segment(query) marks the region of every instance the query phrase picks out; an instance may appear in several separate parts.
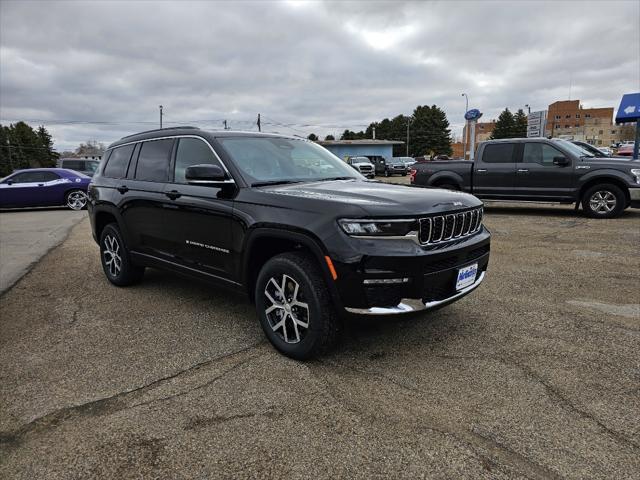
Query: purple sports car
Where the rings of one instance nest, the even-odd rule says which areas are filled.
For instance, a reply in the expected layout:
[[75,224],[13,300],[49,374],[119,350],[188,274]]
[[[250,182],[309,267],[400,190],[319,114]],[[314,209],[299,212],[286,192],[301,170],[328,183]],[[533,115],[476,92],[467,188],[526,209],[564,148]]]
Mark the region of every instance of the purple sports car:
[[0,208],[28,207],[65,205],[74,210],[80,210],[86,206],[87,200],[86,191],[92,178],[71,170],[58,168],[39,168],[35,169],[17,170],[7,177],[0,179]]

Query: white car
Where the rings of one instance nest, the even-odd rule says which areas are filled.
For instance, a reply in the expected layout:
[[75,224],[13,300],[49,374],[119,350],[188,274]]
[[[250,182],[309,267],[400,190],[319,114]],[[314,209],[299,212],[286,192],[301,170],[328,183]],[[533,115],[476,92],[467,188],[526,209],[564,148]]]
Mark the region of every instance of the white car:
[[416,162],[416,160],[412,157],[394,157],[393,156],[394,160],[398,160],[404,163],[405,167],[407,167],[407,168],[415,164]]
[[608,156],[613,156],[613,152],[614,153],[612,149],[608,147],[595,147],[599,150],[604,154]]

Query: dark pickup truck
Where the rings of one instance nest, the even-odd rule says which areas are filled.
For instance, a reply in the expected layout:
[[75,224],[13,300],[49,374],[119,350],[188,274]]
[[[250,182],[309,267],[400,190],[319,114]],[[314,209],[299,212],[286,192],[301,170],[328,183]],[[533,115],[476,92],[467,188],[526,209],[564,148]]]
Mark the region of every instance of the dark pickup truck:
[[581,204],[587,215],[598,218],[614,218],[627,207],[640,208],[640,161],[620,158],[598,158],[570,142],[558,139],[525,138],[487,141],[479,145],[475,161],[445,161],[417,162],[411,170],[411,184],[438,187],[469,192],[480,198],[494,200],[556,202]]

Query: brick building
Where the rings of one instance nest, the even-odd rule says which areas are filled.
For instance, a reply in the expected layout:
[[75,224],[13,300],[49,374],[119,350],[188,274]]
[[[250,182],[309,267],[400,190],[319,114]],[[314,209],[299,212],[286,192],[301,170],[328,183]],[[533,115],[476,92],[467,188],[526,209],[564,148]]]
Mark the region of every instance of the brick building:
[[[583,109],[579,100],[566,100],[555,102],[548,106],[547,123],[545,131],[546,136],[559,137],[571,137],[576,140],[585,140],[587,137],[586,131],[590,128],[595,126],[602,127],[611,127],[613,124],[613,118],[614,108],[612,107]],[[606,130],[606,128],[596,128],[597,131],[602,130]]]
[[[489,139],[495,127],[496,121],[492,120],[488,122],[479,122],[476,124],[475,135],[475,141],[476,149],[479,142],[485,141]],[[470,132],[471,131],[467,132],[467,124],[463,129],[463,139],[466,139],[466,147],[468,152],[470,148],[470,140],[471,136]]]

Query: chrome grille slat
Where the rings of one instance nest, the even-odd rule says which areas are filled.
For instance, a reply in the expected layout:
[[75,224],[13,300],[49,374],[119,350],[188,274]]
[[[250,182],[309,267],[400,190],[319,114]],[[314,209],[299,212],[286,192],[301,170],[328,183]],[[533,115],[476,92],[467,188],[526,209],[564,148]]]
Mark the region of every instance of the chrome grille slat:
[[419,219],[419,232],[418,237],[420,245],[428,245],[465,237],[473,234],[480,230],[482,223],[482,206],[469,211],[443,215],[438,215]]

